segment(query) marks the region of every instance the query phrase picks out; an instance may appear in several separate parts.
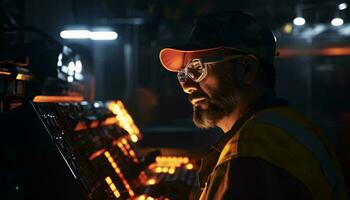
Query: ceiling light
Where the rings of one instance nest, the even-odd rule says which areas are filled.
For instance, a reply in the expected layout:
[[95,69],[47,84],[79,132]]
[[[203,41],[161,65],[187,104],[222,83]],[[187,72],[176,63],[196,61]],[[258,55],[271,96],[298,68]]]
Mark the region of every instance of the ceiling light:
[[303,17],[296,17],[293,21],[294,24],[298,26],[300,26],[304,25],[306,21],[305,20]]
[[90,31],[88,30],[65,30],[60,33],[61,38],[68,39],[88,39],[90,36]]
[[331,21],[331,24],[334,26],[339,26],[343,25],[344,22],[342,18],[337,17],[335,18]]
[[82,39],[101,40],[114,40],[118,38],[118,34],[116,32],[112,31],[98,31],[80,30],[65,30],[60,33],[61,38],[66,39]]
[[118,34],[116,32],[108,31],[97,31],[95,32],[90,32],[90,39],[95,40],[114,40],[118,38]]
[[347,4],[346,3],[342,3],[338,5],[338,9],[341,10],[345,10],[347,8]]

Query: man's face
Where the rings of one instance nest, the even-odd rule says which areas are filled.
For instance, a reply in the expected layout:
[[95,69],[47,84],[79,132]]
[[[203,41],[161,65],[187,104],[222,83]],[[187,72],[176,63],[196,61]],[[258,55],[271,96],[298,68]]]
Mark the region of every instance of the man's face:
[[[185,82],[181,83],[182,88],[184,92],[189,94],[188,98],[193,106],[193,120],[196,126],[200,128],[211,128],[215,126],[219,120],[233,112],[236,107],[238,96],[238,91],[235,86],[231,71],[232,69],[232,62],[227,61],[224,62],[213,64],[208,67],[208,73],[206,77],[201,81],[197,83],[188,78]],[[193,55],[186,60],[194,59]]]

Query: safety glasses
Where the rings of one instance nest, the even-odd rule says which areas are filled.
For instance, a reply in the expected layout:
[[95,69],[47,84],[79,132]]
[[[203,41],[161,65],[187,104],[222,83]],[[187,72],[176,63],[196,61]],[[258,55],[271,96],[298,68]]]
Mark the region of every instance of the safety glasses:
[[226,61],[245,56],[243,55],[231,55],[229,56],[214,57],[204,58],[200,58],[191,60],[190,62],[186,64],[186,66],[179,71],[178,70],[177,76],[180,83],[184,83],[187,79],[188,77],[195,82],[199,83],[201,81],[205,78],[208,72],[208,65]]

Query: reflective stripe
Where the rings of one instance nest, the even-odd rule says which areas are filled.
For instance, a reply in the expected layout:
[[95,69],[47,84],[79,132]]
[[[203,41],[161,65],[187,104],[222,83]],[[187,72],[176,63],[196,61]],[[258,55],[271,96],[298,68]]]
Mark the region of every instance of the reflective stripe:
[[268,112],[270,113],[265,113],[261,115],[256,115],[258,116],[254,119],[255,121],[270,124],[280,128],[288,133],[291,137],[295,138],[298,142],[305,146],[309,151],[311,151],[320,164],[323,172],[327,180],[334,190],[333,195],[334,199],[340,199],[341,196],[340,189],[338,182],[338,176],[335,168],[329,154],[326,150],[323,144],[312,134],[303,127],[302,126],[280,114],[274,113]]

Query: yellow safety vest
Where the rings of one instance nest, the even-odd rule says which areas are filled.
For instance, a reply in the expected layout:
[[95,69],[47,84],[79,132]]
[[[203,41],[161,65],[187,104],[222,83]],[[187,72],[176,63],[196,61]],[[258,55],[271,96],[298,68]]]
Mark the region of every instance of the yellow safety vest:
[[[343,176],[340,167],[337,162],[335,154],[328,144],[321,131],[299,113],[288,107],[276,107],[263,110],[254,115],[226,144],[223,149],[217,162],[216,167],[229,160],[239,157],[249,157],[258,158],[266,161],[273,165],[283,169],[295,177],[308,188],[315,200],[345,200],[347,198]],[[206,199],[208,186],[207,184],[201,195],[200,199]]]

